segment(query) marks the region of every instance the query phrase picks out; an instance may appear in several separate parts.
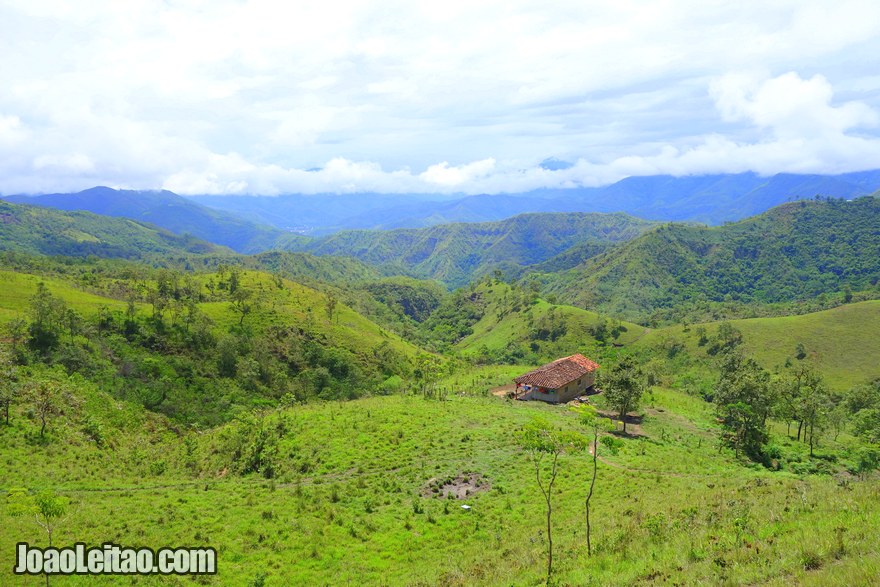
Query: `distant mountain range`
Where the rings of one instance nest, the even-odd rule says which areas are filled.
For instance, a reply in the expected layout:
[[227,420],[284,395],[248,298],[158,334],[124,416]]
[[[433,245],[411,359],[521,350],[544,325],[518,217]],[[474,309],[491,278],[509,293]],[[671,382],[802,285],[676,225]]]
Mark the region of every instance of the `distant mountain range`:
[[[277,250],[252,257],[233,256],[230,250],[192,236],[197,232],[184,225],[179,235],[142,221],[0,201],[0,250],[55,255],[139,258],[154,255],[185,257],[208,266],[222,261],[279,271],[286,275],[349,284],[383,275],[404,275],[441,281],[449,287],[460,287],[497,270],[512,279],[535,273],[544,284],[544,291],[562,302],[643,323],[670,318],[670,312],[711,318],[718,306],[800,302],[832,295],[842,298],[847,290],[868,295],[880,284],[880,197],[865,196],[851,199],[814,199],[788,202],[756,216],[718,226],[648,221],[621,213],[529,213],[494,222],[460,223],[385,231],[347,230],[320,237],[307,237],[220,215],[252,236]],[[192,202],[178,209],[171,205],[184,198],[164,192],[125,192],[103,190],[87,190],[86,197],[55,195],[26,199],[48,203],[104,205],[104,212],[119,213],[136,210],[171,225],[185,217],[207,220],[200,227],[219,242],[224,222],[210,223],[212,211]],[[172,210],[183,210],[175,219]]]
[[631,177],[607,186],[595,188],[543,189],[521,194],[478,195],[465,197],[434,194],[385,194],[381,193],[261,196],[180,196],[168,191],[134,191],[97,187],[77,193],[3,197],[8,201],[129,218],[149,222],[178,234],[189,234],[248,254],[274,249],[295,249],[304,242],[300,235],[320,236],[347,229],[375,229],[420,228],[455,222],[493,222],[532,212],[620,212],[655,221],[689,221],[715,224],[742,219],[791,200],[812,198],[817,195],[850,199],[880,190],[880,170],[831,176],[780,174],[764,178],[753,173],[677,177],[667,176]]
[[780,174],[764,177],[751,173],[675,177],[669,176],[630,177],[611,185],[595,188],[543,189],[521,194],[482,195],[458,197],[425,194],[405,195],[374,194],[251,196],[195,196],[193,201],[239,214],[245,217],[284,229],[319,235],[345,229],[381,229],[414,228],[454,222],[495,221],[530,212],[622,212],[642,218],[663,221],[690,221],[714,224],[738,220],[767,210],[786,201],[811,198],[817,195],[849,199],[880,190],[880,170],[836,175],[810,175]]
[[273,248],[275,241],[284,233],[279,229],[253,222],[231,213],[206,207],[169,191],[145,191],[117,190],[106,187],[96,187],[81,192],[69,194],[52,194],[33,196],[7,196],[2,199],[10,202],[41,206],[71,211],[80,210],[108,216],[123,217],[144,222],[148,222],[177,234],[188,234],[221,245],[227,246],[240,253],[254,253]]

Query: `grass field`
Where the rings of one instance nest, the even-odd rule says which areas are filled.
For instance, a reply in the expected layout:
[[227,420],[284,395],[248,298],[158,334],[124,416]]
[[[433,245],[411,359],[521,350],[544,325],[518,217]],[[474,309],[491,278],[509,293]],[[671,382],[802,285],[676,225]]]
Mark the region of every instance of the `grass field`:
[[[0,426],[5,459],[1,487],[54,488],[70,499],[70,513],[56,535],[55,544],[112,542],[129,545],[213,545],[219,550],[219,575],[197,580],[204,584],[264,584],[535,585],[543,582],[545,548],[542,499],[534,481],[535,469],[514,441],[517,429],[538,414],[563,428],[577,429],[576,417],[564,407],[506,401],[492,397],[450,395],[445,402],[414,396],[393,396],[299,406],[221,427],[206,434],[178,436],[162,419],[107,401],[99,412],[110,440],[103,449],[82,439],[76,412],[57,420],[46,444],[35,439],[36,423],[17,411],[11,427]],[[880,482],[771,471],[736,461],[728,451],[718,452],[713,414],[702,400],[657,387],[645,403],[643,420],[614,455],[601,445],[597,491],[593,501],[594,556],[585,556],[582,506],[590,468],[586,452],[563,456],[554,502],[555,576],[559,584],[595,585],[672,584],[738,585],[743,584],[872,584],[880,580],[880,559],[875,538],[880,518]],[[276,462],[274,479],[234,474],[236,441],[261,438]],[[4,514],[0,546],[0,569],[10,569],[16,541],[45,542],[40,529],[27,518],[10,518]],[[462,474],[477,474],[482,486],[462,500],[436,497],[430,488]],[[57,585],[130,583],[129,579],[60,577],[51,581]],[[190,584],[191,578],[137,578],[138,584]],[[37,585],[43,579],[4,576],[4,585]],[[102,393],[84,386],[79,392],[91,402],[101,403]],[[486,371],[471,377],[481,381],[504,375]]]
[[[783,366],[787,360],[795,361],[797,343],[803,344],[806,354],[805,361],[814,365],[831,389],[840,391],[880,377],[880,301],[865,301],[805,315],[737,320],[729,321],[733,326],[742,332],[744,353],[754,357],[764,368],[775,370]],[[648,332],[635,346],[642,347],[680,341],[694,355],[703,354],[697,345],[699,325],[682,326],[677,325]],[[719,323],[702,324],[710,337],[716,334]]]
[[39,283],[43,281],[52,293],[63,300],[71,308],[83,314],[88,315],[96,313],[104,306],[113,309],[125,309],[126,303],[121,301],[89,293],[76,288],[66,281],[23,273],[0,270],[0,281],[2,285],[0,289],[0,321],[21,316],[28,310],[30,300],[36,292]]

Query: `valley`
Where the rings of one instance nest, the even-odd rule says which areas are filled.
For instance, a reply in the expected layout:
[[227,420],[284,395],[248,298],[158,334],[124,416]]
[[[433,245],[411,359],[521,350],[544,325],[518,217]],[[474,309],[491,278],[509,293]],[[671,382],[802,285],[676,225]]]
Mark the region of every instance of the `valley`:
[[[552,495],[553,582],[560,584],[869,584],[876,581],[880,422],[880,303],[876,197],[789,203],[753,218],[717,227],[649,222],[620,214],[528,214],[497,222],[375,232],[344,232],[300,242],[295,249],[248,255],[132,220],[0,203],[10,222],[0,225],[0,398],[1,488],[9,496],[50,494],[64,505],[54,542],[212,545],[219,553],[219,574],[207,584],[404,584],[409,585],[540,584],[548,580],[545,500],[536,479],[552,470],[523,439],[528,429],[562,437]],[[597,392],[567,406],[506,399],[513,378],[555,359],[580,352],[599,364]],[[8,506],[0,539],[0,567],[12,567],[15,542],[45,540],[41,527]],[[595,455],[590,552],[585,548],[584,505]],[[631,385],[638,395],[621,418],[615,392]],[[185,584],[188,578],[140,578],[139,583]],[[79,585],[85,577],[53,577],[52,583]]]

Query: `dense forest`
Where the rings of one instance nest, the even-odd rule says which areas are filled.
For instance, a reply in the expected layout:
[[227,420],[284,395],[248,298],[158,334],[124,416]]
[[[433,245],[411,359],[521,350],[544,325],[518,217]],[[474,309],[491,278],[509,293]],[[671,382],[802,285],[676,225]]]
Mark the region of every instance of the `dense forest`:
[[865,197],[850,201],[828,199],[789,203],[754,218],[714,228],[676,224],[661,226],[613,250],[587,260],[569,271],[545,276],[546,290],[575,305],[618,315],[632,320],[645,321],[656,315],[681,319],[706,318],[706,309],[724,304],[741,305],[804,301],[824,296],[841,296],[850,301],[855,292],[865,292],[869,297],[878,295],[877,285],[880,278],[880,198]]

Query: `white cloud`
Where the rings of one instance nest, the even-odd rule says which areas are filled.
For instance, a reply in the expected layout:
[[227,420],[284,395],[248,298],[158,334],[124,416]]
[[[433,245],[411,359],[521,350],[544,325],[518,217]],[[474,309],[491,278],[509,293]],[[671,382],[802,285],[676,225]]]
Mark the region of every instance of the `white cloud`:
[[848,102],[835,107],[831,103],[834,89],[824,76],[818,74],[807,80],[801,78],[797,73],[790,72],[774,78],[760,81],[748,76],[733,74],[722,77],[712,85],[712,92],[723,117],[729,121],[747,120],[764,129],[770,129],[776,137],[783,139],[828,137],[833,138],[852,128],[876,126],[878,119],[877,113],[862,102]]
[[495,169],[496,161],[492,158],[482,160],[459,166],[452,166],[446,161],[428,167],[419,177],[427,183],[442,186],[458,187],[478,179],[488,177]]
[[18,116],[8,116],[0,115],[0,145],[12,146],[22,141],[27,137],[26,132]]
[[[692,173],[742,170],[831,172],[877,166],[877,57],[880,53],[880,4],[864,0],[762,2],[758,0],[594,3],[571,0],[551,4],[516,0],[430,2],[334,0],[316,3],[280,3],[267,0],[194,0],[67,3],[54,0],[20,0],[0,4],[0,88],[0,192],[79,189],[96,183],[145,188],[164,186],[188,193],[280,193],[294,191],[434,191],[475,193],[605,183],[633,173]],[[538,163],[551,155],[579,163],[568,170],[540,170]]]
[[69,173],[86,173],[94,171],[94,165],[89,157],[80,153],[66,155],[43,155],[39,156],[34,160],[33,165],[34,169],[43,172],[57,170]]

